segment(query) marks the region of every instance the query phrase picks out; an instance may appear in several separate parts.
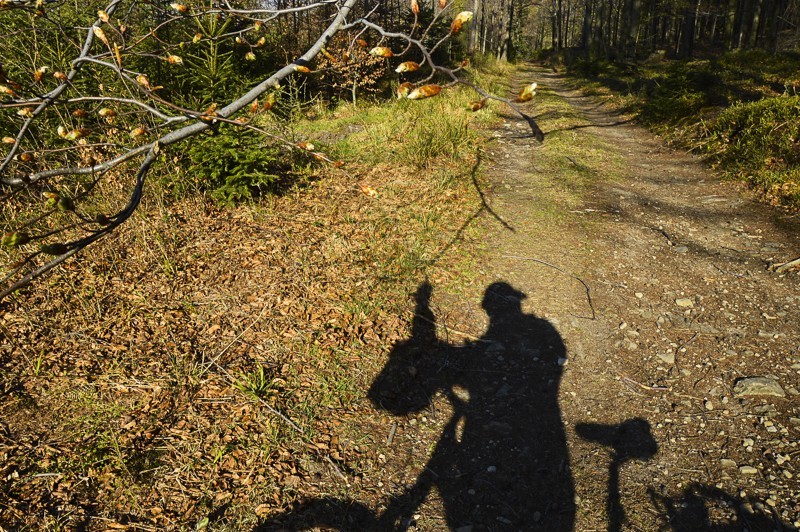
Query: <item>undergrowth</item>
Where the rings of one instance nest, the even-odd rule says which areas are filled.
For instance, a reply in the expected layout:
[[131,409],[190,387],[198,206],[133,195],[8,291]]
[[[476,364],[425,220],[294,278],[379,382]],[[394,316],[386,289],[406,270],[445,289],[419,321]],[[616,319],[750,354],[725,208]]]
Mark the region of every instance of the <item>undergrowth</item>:
[[770,203],[794,210],[800,209],[800,182],[798,178],[797,161],[800,148],[798,91],[800,87],[800,56],[796,53],[771,55],[761,51],[746,51],[727,54],[715,59],[655,62],[636,65],[580,61],[568,66],[571,74],[581,79],[585,89],[596,92],[610,90],[618,94],[619,106],[636,113],[643,122],[670,141],[707,157],[710,163],[728,176],[745,180]]

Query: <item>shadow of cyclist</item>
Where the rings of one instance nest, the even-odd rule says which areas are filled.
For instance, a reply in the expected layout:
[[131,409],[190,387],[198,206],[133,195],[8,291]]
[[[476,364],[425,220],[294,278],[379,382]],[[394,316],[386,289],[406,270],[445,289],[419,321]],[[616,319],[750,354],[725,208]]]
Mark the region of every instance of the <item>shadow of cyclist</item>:
[[403,530],[409,527],[416,511],[435,489],[442,500],[448,530],[529,530],[572,531],[575,509],[566,438],[558,402],[559,382],[566,359],[565,347],[558,333],[548,321],[522,311],[523,294],[504,282],[495,282],[486,289],[482,304],[489,318],[488,330],[479,340],[458,346],[437,340],[435,317],[430,308],[431,286],[427,281],[417,288],[415,314],[410,338],[394,347],[387,362],[367,394],[377,407],[400,417],[428,408],[436,395],[442,393],[452,405],[452,414],[427,462],[413,485],[392,496],[380,514],[355,501],[328,498],[309,501],[269,523],[262,523],[256,530],[298,530],[320,525],[333,526],[341,530]]
[[480,340],[463,346],[455,346],[437,341],[435,333],[435,320],[428,305],[431,287],[425,282],[416,293],[417,307],[410,339],[394,348],[385,367],[372,385],[368,395],[375,405],[397,415],[405,415],[425,409],[438,391],[446,396],[452,406],[453,413],[428,461],[413,486],[393,499],[379,521],[386,529],[403,528],[408,517],[435,488],[444,504],[446,522],[449,529],[513,529],[572,530],[574,518],[574,493],[568,460],[567,445],[558,402],[559,382],[566,356],[564,344],[555,328],[547,321],[522,311],[521,303],[526,296],[504,282],[496,282],[486,289],[482,304],[490,320],[488,329]]

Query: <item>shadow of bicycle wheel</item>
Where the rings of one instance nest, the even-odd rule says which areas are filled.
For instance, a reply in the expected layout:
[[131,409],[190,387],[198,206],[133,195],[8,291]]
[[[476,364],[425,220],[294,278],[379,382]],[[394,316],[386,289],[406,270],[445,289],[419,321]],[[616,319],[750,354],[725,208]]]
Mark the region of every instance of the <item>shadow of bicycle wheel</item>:
[[362,504],[348,499],[321,498],[302,502],[291,508],[287,512],[270,518],[257,524],[251,532],[295,531],[316,530],[360,531],[376,530],[377,518],[373,511]]

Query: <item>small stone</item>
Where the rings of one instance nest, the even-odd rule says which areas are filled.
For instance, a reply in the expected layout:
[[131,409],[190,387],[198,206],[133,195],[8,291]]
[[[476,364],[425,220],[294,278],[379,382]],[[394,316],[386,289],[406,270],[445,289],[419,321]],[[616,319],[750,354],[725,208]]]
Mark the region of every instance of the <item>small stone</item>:
[[641,299],[644,297],[644,294],[640,292],[636,292],[635,295],[636,298]]
[[563,358],[558,358],[558,360],[557,362],[559,366],[564,366],[567,364],[568,360],[569,359],[565,358],[561,357]]
[[789,424],[793,426],[794,427],[800,427],[800,418],[794,417],[790,417],[789,420]]
[[746,447],[752,447],[754,444],[755,443],[753,439],[751,438],[745,438],[743,441],[743,446]]
[[487,468],[487,472],[491,473],[495,473],[497,470],[496,466],[490,466],[488,467]]
[[688,247],[686,246],[678,246],[674,248],[674,252],[684,254],[688,252]]
[[511,386],[506,383],[504,383],[498,390],[495,395],[497,397],[504,397],[508,396],[511,390]]
[[675,302],[679,307],[688,308],[692,308],[694,307],[694,303],[692,299],[688,298],[680,298],[675,300]]
[[673,365],[675,362],[675,354],[673,353],[659,353],[658,352],[657,357],[665,363],[668,364]]
[[713,403],[710,401],[705,401],[704,404],[705,408],[709,411],[713,411],[714,407]]
[[486,349],[486,354],[495,354],[504,352],[506,350],[505,345],[499,342],[492,342]]
[[785,397],[785,392],[774,378],[758,376],[759,377],[746,377],[737,380],[734,389],[734,393],[737,397],[750,396],[768,396]]
[[769,497],[766,501],[767,505],[774,507],[776,506],[776,502],[774,499],[770,498]]
[[[769,404],[757,406],[753,409],[754,413],[758,415],[768,417],[777,414],[777,409],[775,405]],[[773,423],[770,421],[766,421],[763,423],[767,426],[771,426]]]
[[749,466],[740,466],[739,469],[740,474],[747,475],[754,475],[758,473],[758,471],[755,467]]
[[732,469],[737,467],[737,465],[735,461],[730,459],[720,459],[720,464],[723,468],[727,468]]
[[537,511],[535,512],[534,512],[532,517],[534,522],[538,522],[541,518],[541,513]]
[[749,515],[753,515],[754,511],[753,506],[749,503],[742,503],[744,504],[740,505],[740,510],[745,514]]

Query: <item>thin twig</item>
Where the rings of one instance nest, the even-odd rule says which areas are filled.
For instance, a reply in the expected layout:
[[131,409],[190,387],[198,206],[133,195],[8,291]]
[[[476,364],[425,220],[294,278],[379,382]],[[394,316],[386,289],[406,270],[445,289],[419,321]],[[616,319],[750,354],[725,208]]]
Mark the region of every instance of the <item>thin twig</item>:
[[261,311],[257,317],[246,327],[233,339],[216,355],[204,369],[200,374],[199,377],[203,376],[207,370],[210,364],[216,364],[216,361],[220,359],[222,355],[226,352],[237,342],[242,338],[244,334],[248,332],[257,322],[261,320],[267,308],[266,302],[263,306]]
[[387,439],[387,446],[391,446],[392,443],[398,426],[397,421],[393,422],[393,423],[388,436]]
[[503,255],[504,258],[532,261],[552,268],[579,281],[583,286],[585,288],[588,304],[592,313],[592,320],[596,319],[596,313],[593,304],[589,285],[581,278],[574,274],[558,266],[543,260],[537,258],[512,255]]
[[783,263],[778,264],[774,264],[769,268],[777,273],[784,273],[796,267],[800,267],[800,257]]
[[655,386],[651,386],[640,383],[623,374],[619,374],[620,378],[625,382],[631,384],[648,391],[669,391],[672,389],[669,387]]
[[413,315],[415,319],[420,319],[426,322],[438,327],[442,327],[448,334],[453,333],[455,334],[476,342],[492,343],[491,341],[478,337],[474,335],[457,330],[450,327],[442,324],[438,324],[435,320],[432,320],[422,315],[409,311],[409,313]]

